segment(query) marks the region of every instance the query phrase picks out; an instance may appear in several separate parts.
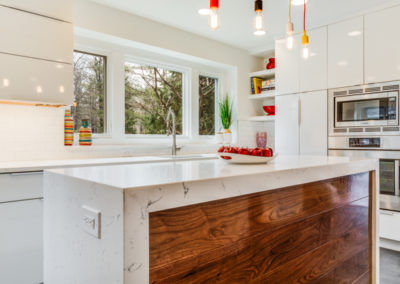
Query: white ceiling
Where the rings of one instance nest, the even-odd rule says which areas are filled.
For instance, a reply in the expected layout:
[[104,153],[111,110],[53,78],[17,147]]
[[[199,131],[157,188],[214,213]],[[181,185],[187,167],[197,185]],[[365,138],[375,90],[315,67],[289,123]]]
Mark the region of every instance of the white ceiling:
[[[288,0],[264,0],[264,15],[267,34],[261,37],[253,35],[254,0],[220,0],[220,17],[221,27],[216,32],[209,29],[207,16],[202,16],[197,13],[198,9],[209,7],[209,0],[91,0],[91,1],[147,18],[156,21],[238,47],[245,49],[254,54],[261,54],[266,50],[272,49],[274,39],[284,35],[288,16]],[[363,13],[400,3],[400,1],[388,0],[309,0],[307,7],[307,27],[311,28],[342,20]],[[302,30],[302,20],[303,6],[293,6],[293,18],[296,33]]]

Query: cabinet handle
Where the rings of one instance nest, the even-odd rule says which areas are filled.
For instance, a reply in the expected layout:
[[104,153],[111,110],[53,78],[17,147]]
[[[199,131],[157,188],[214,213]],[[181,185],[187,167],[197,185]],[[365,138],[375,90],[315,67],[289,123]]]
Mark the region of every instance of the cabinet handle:
[[384,211],[380,211],[380,214],[385,215],[392,216],[395,214],[392,212]]
[[37,175],[42,175],[43,173],[43,171],[33,171],[31,172],[20,172],[10,173],[11,176],[22,176]]
[[299,96],[298,101],[298,124],[300,127],[301,123],[301,100]]

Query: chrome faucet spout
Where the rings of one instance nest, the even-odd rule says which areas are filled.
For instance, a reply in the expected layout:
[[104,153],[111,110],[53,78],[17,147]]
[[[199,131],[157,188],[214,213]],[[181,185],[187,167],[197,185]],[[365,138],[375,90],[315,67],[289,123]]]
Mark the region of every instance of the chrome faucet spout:
[[176,141],[176,119],[175,114],[172,109],[173,108],[169,108],[166,121],[167,121],[167,134],[168,136],[171,135],[170,126],[170,121],[172,117],[172,136],[173,140],[172,145],[172,151],[171,151],[173,156],[176,156],[177,150],[180,150],[177,148]]

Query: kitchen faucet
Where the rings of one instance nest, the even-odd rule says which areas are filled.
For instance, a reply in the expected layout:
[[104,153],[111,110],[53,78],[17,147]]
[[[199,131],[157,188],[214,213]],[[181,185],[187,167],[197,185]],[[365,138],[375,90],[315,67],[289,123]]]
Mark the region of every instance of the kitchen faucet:
[[176,119],[175,114],[171,108],[170,107],[167,116],[167,136],[171,135],[170,126],[169,128],[170,123],[170,119],[172,116],[172,136],[173,140],[172,147],[172,155],[175,156],[176,156],[178,150],[180,150],[180,149],[176,144]]

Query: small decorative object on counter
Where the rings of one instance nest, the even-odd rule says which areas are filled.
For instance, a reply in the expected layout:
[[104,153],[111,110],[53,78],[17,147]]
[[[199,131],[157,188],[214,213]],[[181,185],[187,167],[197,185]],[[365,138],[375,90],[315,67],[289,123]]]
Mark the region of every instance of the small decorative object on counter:
[[68,109],[65,110],[64,123],[64,145],[67,146],[72,146],[74,141],[74,123],[73,119],[71,115],[71,111]]
[[219,144],[223,144],[224,142],[224,133],[222,132],[217,132],[216,135],[216,142]]
[[83,119],[82,121],[82,125],[80,129],[79,136],[79,145],[84,146],[91,146],[92,144],[92,132],[89,126],[89,122],[88,119]]
[[224,143],[227,144],[231,144],[232,142],[232,133],[230,129],[229,129],[231,125],[232,121],[232,105],[231,103],[228,95],[225,95],[225,96],[219,103],[220,116],[222,125],[224,128],[224,135],[223,133],[224,139]]
[[266,148],[267,144],[267,132],[257,132],[256,135],[256,143],[257,147],[262,148]]
[[268,70],[273,69],[275,69],[275,58],[269,58],[269,61],[266,67]]

